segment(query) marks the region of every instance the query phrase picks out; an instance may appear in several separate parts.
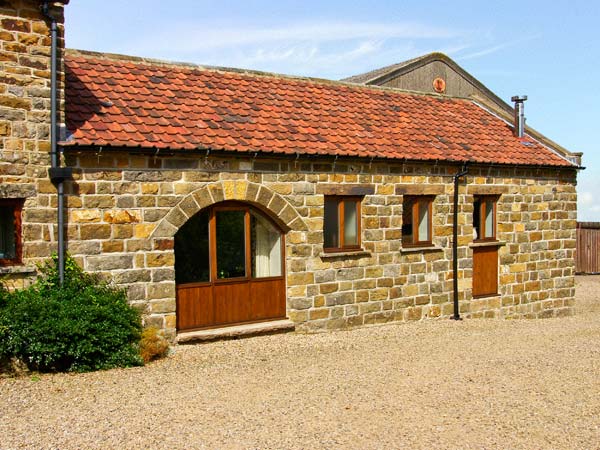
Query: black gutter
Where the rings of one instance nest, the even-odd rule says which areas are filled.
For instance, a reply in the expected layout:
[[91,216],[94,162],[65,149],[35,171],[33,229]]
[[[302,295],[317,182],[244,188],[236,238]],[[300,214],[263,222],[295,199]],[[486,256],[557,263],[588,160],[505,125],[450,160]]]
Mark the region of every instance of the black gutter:
[[51,117],[50,131],[51,151],[51,166],[48,171],[49,177],[51,181],[57,188],[57,208],[58,246],[57,250],[59,278],[61,286],[64,281],[65,255],[64,224],[64,181],[72,179],[72,168],[61,167],[59,149],[57,143],[58,132],[57,117],[57,103],[58,99],[57,76],[57,70],[58,24],[56,18],[50,14],[50,1],[45,0],[41,5],[41,11],[45,18],[50,22],[51,38]]
[[458,223],[459,183],[460,178],[468,174],[467,162],[465,163],[461,171],[457,173],[453,176],[454,184],[453,218],[453,243],[452,247],[453,261],[453,294],[454,310],[451,319],[456,320],[462,320],[459,313],[458,286]]
[[[562,170],[585,170],[585,166],[569,165],[562,166],[490,162],[481,162],[458,160],[423,159],[389,158],[379,156],[372,158],[372,163],[405,164],[443,164],[462,167],[466,164],[475,167],[489,167],[527,169]],[[289,160],[298,158],[296,154],[289,154],[270,152],[259,150],[239,151],[205,147],[198,147],[194,149],[176,148],[162,148],[158,149],[160,156],[204,156],[208,150],[211,156],[230,157],[252,157],[257,154],[265,158]],[[72,143],[62,148],[62,152],[97,152],[99,147],[104,152],[120,152],[144,155],[157,155],[157,149],[153,147],[131,146],[104,144],[100,145],[92,144],[82,144]],[[310,159],[337,160],[337,162],[360,163],[371,160],[371,157],[350,155],[314,154],[300,154],[301,158]]]

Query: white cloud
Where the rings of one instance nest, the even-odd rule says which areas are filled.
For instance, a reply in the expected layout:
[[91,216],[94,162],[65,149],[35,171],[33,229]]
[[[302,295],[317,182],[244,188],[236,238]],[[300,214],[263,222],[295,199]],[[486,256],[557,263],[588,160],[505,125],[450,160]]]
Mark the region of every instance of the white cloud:
[[128,46],[144,53],[149,49],[160,52],[176,48],[178,53],[210,52],[214,50],[250,46],[290,44],[296,42],[317,42],[322,44],[352,40],[413,39],[452,39],[461,33],[457,31],[440,27],[436,27],[415,23],[382,24],[378,23],[332,22],[295,23],[284,27],[228,26],[210,26],[194,24],[178,24],[174,26],[165,26],[163,31],[145,37],[138,41],[131,41]]
[[475,51],[466,55],[461,56],[457,57],[457,61],[462,61],[466,60],[479,58],[491,54],[495,53],[506,48],[512,47],[541,37],[541,35],[534,35],[532,36],[524,37],[524,38],[491,46],[480,50]]
[[189,21],[164,24],[160,30],[143,31],[133,40],[122,42],[118,52],[174,60],[188,61],[206,65],[237,67],[274,72],[329,78],[342,78],[399,62],[434,51],[441,51],[460,61],[478,58],[538,37],[532,36],[509,42],[494,43],[494,31],[489,29],[461,29],[414,22],[382,23],[337,20],[339,21],[311,21],[271,24],[264,25],[236,23],[220,23],[201,24]]
[[466,33],[460,30],[417,23],[364,23],[353,21],[316,21],[262,26],[230,23],[226,25],[189,23],[167,24],[157,32],[142,32],[133,40],[122,42],[118,52],[145,56],[194,62],[207,65],[228,66],[302,75],[336,78],[347,76],[405,60],[430,51],[439,51],[440,47],[448,47],[454,52],[465,47],[456,40],[463,40]]
[[304,69],[317,69],[320,67],[331,65],[342,65],[371,55],[378,54],[381,48],[381,42],[367,41],[361,42],[350,48],[341,50],[337,49],[333,50],[324,49],[320,46],[311,43],[305,44],[299,44],[288,47],[283,46],[275,49],[260,48],[245,56],[239,61],[246,67],[253,67],[266,63],[281,63],[304,64]]

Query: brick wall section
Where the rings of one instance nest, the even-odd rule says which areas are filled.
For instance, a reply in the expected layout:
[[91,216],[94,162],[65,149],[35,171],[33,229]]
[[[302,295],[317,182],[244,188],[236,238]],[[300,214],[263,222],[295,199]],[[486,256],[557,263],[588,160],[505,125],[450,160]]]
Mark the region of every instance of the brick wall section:
[[[287,296],[288,316],[303,330],[339,328],[392,321],[444,317],[452,315],[451,237],[452,233],[452,175],[457,167],[424,165],[338,164],[334,167],[330,162],[247,161],[236,159],[153,157],[102,152],[69,157],[69,163],[76,167],[76,181],[70,188],[68,230],[69,250],[87,270],[100,272],[128,290],[130,300],[144,312],[147,323],[158,325],[172,335],[175,331],[175,297],[173,236],[180,225],[201,208],[226,199],[256,202],[270,209],[289,230],[286,237]],[[573,313],[576,202],[574,171],[472,168],[467,185],[461,185],[459,219],[459,276],[460,306],[463,317],[548,317]],[[375,193],[364,198],[362,209],[362,243],[367,255],[323,257],[323,195],[317,194],[317,186],[323,183],[360,183],[374,185]],[[499,249],[499,295],[482,299],[471,299],[473,193],[484,194],[500,186],[503,192],[498,203],[498,239],[507,243]],[[402,197],[395,188],[408,186],[442,186],[433,206],[433,233],[436,250],[406,251],[401,246]]]
[[[55,249],[54,240],[56,217],[54,188],[47,177],[50,147],[50,58],[51,46],[50,31],[39,10],[39,2],[19,0],[0,1],[0,198],[26,198],[23,220],[24,256],[29,264],[49,256]],[[20,274],[11,274],[17,286],[23,285],[25,278]],[[56,9],[57,17],[62,15],[62,9]],[[61,24],[58,35],[63,36]],[[60,48],[64,44],[60,38]]]

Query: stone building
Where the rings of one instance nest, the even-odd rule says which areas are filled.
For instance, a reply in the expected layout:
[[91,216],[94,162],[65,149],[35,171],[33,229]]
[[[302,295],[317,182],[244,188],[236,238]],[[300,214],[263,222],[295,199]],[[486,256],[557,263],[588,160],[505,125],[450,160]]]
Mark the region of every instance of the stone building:
[[[128,292],[130,301],[143,311],[145,323],[160,326],[169,336],[183,340],[203,334],[199,330],[243,324],[311,330],[340,328],[393,321],[456,317],[548,317],[573,313],[577,165],[572,156],[527,134],[517,138],[513,124],[471,99],[403,91],[399,89],[164,62],[125,56],[66,50],[59,52],[64,73],[64,134],[61,139],[65,208],[65,247],[87,271],[98,272]],[[1,5],[0,146],[0,256],[1,271],[17,286],[35,273],[35,264],[57,250],[57,190],[49,178],[49,30],[35,1],[17,0]]]

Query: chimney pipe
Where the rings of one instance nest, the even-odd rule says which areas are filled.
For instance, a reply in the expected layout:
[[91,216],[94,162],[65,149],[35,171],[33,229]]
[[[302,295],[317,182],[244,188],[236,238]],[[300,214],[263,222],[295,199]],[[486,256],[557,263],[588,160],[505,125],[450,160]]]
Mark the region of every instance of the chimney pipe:
[[527,95],[522,96],[514,96],[510,99],[515,103],[514,112],[514,135],[519,138],[524,138],[525,126],[524,103],[527,99]]

